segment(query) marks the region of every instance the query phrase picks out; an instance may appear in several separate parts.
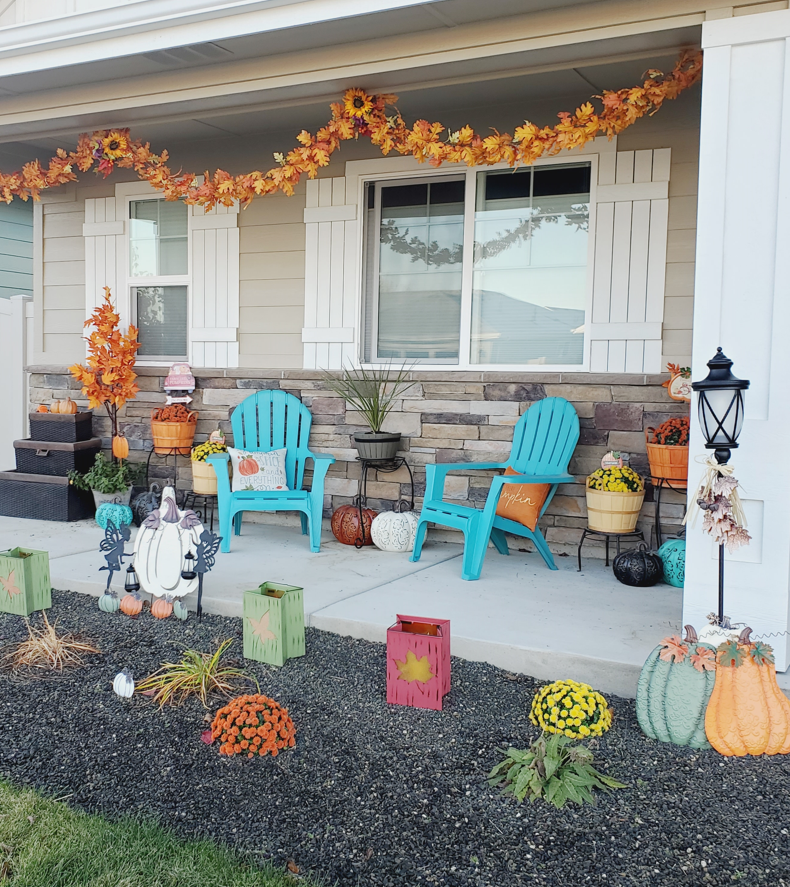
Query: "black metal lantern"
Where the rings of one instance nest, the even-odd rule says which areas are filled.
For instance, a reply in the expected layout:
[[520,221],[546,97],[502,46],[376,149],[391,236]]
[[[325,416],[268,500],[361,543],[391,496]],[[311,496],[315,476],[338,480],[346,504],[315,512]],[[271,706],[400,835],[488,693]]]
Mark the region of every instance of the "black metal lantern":
[[749,388],[750,382],[734,377],[731,372],[732,361],[723,354],[722,347],[718,347],[716,355],[708,362],[709,374],[704,380],[692,383],[692,389],[699,393],[698,410],[699,422],[706,441],[706,448],[714,450],[718,464],[725,464],[730,460],[731,450],[738,447],[737,440],[742,428],[744,413],[744,401],[743,392]]
[[124,589],[127,594],[134,594],[138,592],[141,586],[136,572],[132,563],[131,562],[127,568],[124,585]]
[[195,557],[192,552],[188,550],[184,558],[183,568],[181,574],[181,578],[188,581],[196,578],[197,574],[195,570]]

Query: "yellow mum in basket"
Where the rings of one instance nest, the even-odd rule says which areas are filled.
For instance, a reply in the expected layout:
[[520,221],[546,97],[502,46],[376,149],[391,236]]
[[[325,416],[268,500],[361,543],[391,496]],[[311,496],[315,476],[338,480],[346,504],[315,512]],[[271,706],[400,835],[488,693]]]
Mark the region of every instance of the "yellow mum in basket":
[[640,492],[644,490],[644,484],[641,477],[628,466],[622,467],[613,467],[605,469],[599,469],[589,476],[587,480],[587,486],[592,489],[614,492]]

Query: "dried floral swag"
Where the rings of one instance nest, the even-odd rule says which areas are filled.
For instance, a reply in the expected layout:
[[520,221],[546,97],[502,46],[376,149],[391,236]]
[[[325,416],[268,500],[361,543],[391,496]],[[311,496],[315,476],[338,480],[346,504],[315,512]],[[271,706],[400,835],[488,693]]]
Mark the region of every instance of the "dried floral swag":
[[684,523],[691,517],[692,525],[696,517],[697,510],[703,512],[703,530],[713,537],[717,544],[726,546],[728,551],[733,552],[751,541],[751,537],[746,528],[746,520],[738,490],[739,483],[733,474],[734,468],[730,464],[720,465],[713,455],[705,460],[706,469],[696,501],[690,508]]

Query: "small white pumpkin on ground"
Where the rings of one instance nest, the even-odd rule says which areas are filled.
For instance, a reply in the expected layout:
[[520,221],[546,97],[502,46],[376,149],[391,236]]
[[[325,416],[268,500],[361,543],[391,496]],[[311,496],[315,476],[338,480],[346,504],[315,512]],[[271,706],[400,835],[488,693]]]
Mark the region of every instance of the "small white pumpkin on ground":
[[399,512],[393,511],[379,513],[373,521],[371,527],[371,537],[374,544],[383,551],[398,552],[408,552],[413,549],[418,522],[418,515],[412,511]]
[[130,698],[134,695],[135,684],[131,673],[128,669],[124,669],[115,676],[113,683],[113,690],[115,694],[123,698]]

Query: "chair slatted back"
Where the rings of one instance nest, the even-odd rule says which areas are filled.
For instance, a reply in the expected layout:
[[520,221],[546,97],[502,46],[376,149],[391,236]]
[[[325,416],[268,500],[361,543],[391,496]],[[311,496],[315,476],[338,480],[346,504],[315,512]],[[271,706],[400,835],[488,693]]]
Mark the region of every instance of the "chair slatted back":
[[236,407],[231,418],[234,447],[251,451],[263,451],[286,448],[286,475],[290,490],[300,490],[303,482],[305,457],[309,449],[308,444],[312,418],[310,411],[295,396],[279,390],[263,390],[249,396]]
[[515,427],[512,449],[508,463],[516,472],[529,475],[565,473],[579,438],[579,420],[574,407],[563,398],[551,397],[536,402],[524,413]]

